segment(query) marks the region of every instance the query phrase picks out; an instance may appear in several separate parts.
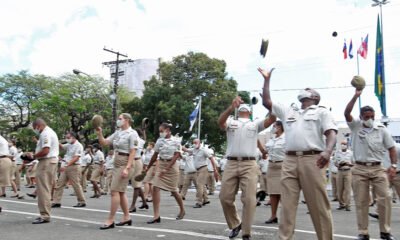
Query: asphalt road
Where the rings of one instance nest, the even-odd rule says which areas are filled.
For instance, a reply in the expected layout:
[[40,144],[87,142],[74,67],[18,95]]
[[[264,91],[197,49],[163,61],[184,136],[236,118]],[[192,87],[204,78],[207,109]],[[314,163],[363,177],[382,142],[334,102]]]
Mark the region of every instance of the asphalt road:
[[[51,223],[33,226],[31,222],[38,216],[37,201],[26,196],[22,201],[10,198],[0,198],[0,206],[4,207],[0,217],[0,240],[22,240],[27,239],[31,240],[54,239],[66,240],[87,239],[103,240],[108,239],[130,240],[135,239],[227,239],[229,233],[217,195],[210,196],[211,204],[199,209],[193,209],[195,194],[193,188],[188,194],[185,201],[186,213],[185,219],[178,221],[174,219],[179,211],[174,199],[166,192],[162,192],[161,207],[161,223],[149,225],[145,222],[152,218],[151,202],[149,210],[139,210],[131,215],[133,220],[133,226],[119,227],[104,231],[98,229],[107,216],[110,203],[110,196],[103,196],[98,199],[87,198],[87,207],[77,209],[72,207],[76,202],[76,197],[69,195],[74,190],[70,189],[64,191],[62,202],[62,208],[53,209]],[[332,202],[335,239],[354,239],[357,234],[357,225],[354,205],[351,212],[336,210],[337,202]],[[257,207],[256,216],[253,225],[253,239],[276,239],[278,224],[268,225],[264,224],[270,214],[270,207],[262,205]],[[308,240],[317,239],[310,217],[307,213],[307,205],[300,203],[297,213],[296,240]],[[392,233],[400,240],[400,204],[393,204],[392,217]],[[379,239],[379,225],[376,219],[370,219],[370,234],[373,239]],[[240,212],[241,210],[240,195],[237,195],[237,205]],[[120,221],[122,214],[118,212],[116,221]],[[129,189],[128,197],[132,199],[132,189]],[[87,192],[85,197],[89,197],[91,193]],[[24,193],[32,190],[23,189]],[[370,211],[376,211],[373,206]],[[139,201],[136,206],[141,206]],[[8,197],[12,194],[7,192]]]

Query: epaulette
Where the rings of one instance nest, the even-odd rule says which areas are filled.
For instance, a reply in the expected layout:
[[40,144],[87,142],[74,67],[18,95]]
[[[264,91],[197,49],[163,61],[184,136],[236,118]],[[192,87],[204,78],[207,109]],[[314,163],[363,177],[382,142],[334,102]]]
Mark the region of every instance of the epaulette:
[[320,105],[317,107],[321,108],[325,108],[326,110],[326,107],[324,106],[320,106]]

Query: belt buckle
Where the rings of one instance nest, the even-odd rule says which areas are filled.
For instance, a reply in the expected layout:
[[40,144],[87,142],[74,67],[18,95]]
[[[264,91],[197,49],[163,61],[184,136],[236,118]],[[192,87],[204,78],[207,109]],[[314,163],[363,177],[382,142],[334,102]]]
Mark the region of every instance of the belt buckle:
[[303,156],[303,152],[301,151],[297,151],[295,152],[296,156]]
[[366,166],[372,166],[373,165],[372,162],[368,162],[367,161]]

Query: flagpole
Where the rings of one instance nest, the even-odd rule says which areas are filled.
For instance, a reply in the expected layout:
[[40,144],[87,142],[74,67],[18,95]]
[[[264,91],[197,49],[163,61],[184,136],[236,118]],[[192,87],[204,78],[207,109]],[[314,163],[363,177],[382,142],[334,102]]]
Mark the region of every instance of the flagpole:
[[[359,52],[357,49],[357,75],[360,75],[359,64]],[[359,97],[359,109],[361,112],[361,94]],[[363,44],[363,40],[361,37],[361,44]]]
[[199,111],[198,126],[198,139],[202,139],[200,138],[201,128],[201,116],[202,100],[202,95],[200,95],[199,100]]

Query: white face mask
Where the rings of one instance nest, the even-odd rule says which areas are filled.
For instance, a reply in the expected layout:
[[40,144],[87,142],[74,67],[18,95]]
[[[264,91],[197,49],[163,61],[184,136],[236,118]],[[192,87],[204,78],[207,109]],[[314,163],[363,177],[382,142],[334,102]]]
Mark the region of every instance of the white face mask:
[[311,99],[312,97],[312,93],[308,91],[304,90],[301,90],[298,95],[298,100],[301,101],[302,99],[307,98]]
[[122,127],[123,123],[124,125],[124,120],[122,120],[118,119],[116,123],[117,127],[120,127],[118,128]]
[[200,143],[196,143],[195,146],[196,149],[199,149],[200,147]]
[[272,133],[270,134],[276,134],[276,129],[277,128],[273,127],[270,132]]
[[347,149],[347,145],[342,144],[341,147],[342,150],[346,150]]
[[66,142],[70,144],[72,143],[72,139],[68,138],[70,139],[66,139]]
[[371,117],[371,119],[361,121],[364,123],[362,124],[369,128],[372,128],[373,126],[374,121]]
[[33,129],[33,130],[36,135],[40,135],[40,130],[38,129]]
[[164,138],[168,135],[167,134],[166,132],[161,132],[160,133],[159,132],[160,138]]

